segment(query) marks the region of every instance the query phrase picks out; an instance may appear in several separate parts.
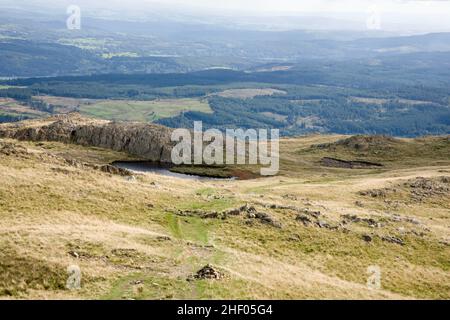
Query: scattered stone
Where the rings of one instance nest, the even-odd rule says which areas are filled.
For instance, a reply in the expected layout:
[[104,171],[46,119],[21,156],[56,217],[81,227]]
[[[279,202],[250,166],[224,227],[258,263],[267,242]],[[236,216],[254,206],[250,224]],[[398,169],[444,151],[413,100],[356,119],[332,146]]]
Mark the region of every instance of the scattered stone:
[[246,206],[245,212],[246,211],[248,213],[255,213],[257,212],[256,208],[255,208],[252,206],[248,207],[250,206]]
[[363,219],[361,220],[369,225],[369,227],[373,227],[373,228],[377,227],[381,227],[382,225],[373,219],[371,218],[366,218],[368,219]]
[[265,207],[270,209],[277,210],[289,210],[304,214],[317,218],[321,215],[321,212],[319,211],[314,211],[307,208],[299,208],[295,206],[286,205],[270,204],[266,204]]
[[223,276],[221,273],[212,266],[209,264],[198,271],[197,272],[193,278],[199,280],[206,279],[210,279],[217,280],[222,278]]
[[381,189],[374,189],[361,191],[357,194],[364,196],[369,196],[375,198],[385,198],[388,194],[397,192],[397,189],[391,188],[385,188]]
[[393,200],[385,199],[383,200],[386,205],[387,208],[393,209],[397,209],[401,206],[404,205],[404,202],[396,200]]
[[381,238],[383,239],[381,240],[388,242],[401,245],[403,246],[404,245],[404,241],[401,239],[396,237],[390,236],[385,236]]
[[144,292],[144,288],[143,284],[137,284],[139,285],[135,285],[135,287],[133,289],[134,293],[138,295],[142,294]]
[[208,200],[218,200],[226,198],[224,196],[219,194],[220,195],[216,194],[209,194],[203,197]]
[[413,217],[402,217],[401,215],[397,214],[392,214],[389,219],[394,222],[405,222],[410,223],[416,225],[421,225],[421,222],[415,218]]
[[82,162],[72,159],[64,159],[67,164],[73,167],[78,168],[83,168],[85,166]]
[[323,221],[318,221],[317,224],[318,227],[323,228],[328,228],[329,226],[327,222]]
[[357,206],[363,208],[364,206],[364,204],[360,201],[356,201],[355,204]]
[[312,224],[312,223],[311,219],[308,216],[301,214],[296,217],[297,222],[298,221],[301,222],[306,226],[308,226]]
[[425,233],[424,232],[420,232],[416,230],[413,230],[410,232],[416,236],[420,237],[424,237],[425,235]]
[[412,217],[408,217],[404,220],[407,222],[412,223],[410,224],[420,225],[420,221],[419,221],[416,219]]
[[365,242],[372,242],[373,239],[372,236],[368,235],[363,235],[362,238]]
[[73,171],[66,169],[58,167],[52,167],[51,170],[55,172],[63,174],[68,175],[73,173]]
[[74,251],[70,251],[67,253],[73,257],[78,259],[80,256],[78,252]]
[[[430,178],[426,178],[420,177],[413,179],[411,179],[395,188],[387,188],[367,190],[359,192],[359,195],[365,196],[369,196],[375,198],[386,198],[389,194],[397,193],[401,190],[409,191],[411,200],[415,202],[421,202],[428,198],[436,196],[450,196],[450,178],[443,176],[444,177]],[[397,202],[392,202],[397,206],[400,204]]]
[[132,176],[132,172],[126,169],[116,167],[112,165],[103,165],[101,166],[96,166],[95,168],[103,172],[115,175],[130,177]]
[[303,209],[300,214],[297,215],[296,220],[300,222],[305,226],[310,226],[312,225],[321,228],[332,230],[338,230],[341,226],[332,225],[326,221],[322,219],[320,220],[318,219],[322,216],[321,215],[320,211],[312,211],[308,209]]
[[112,255],[122,257],[135,257],[137,254],[138,253],[136,249],[130,249],[121,248],[117,249],[113,249],[111,252]]
[[263,223],[270,225],[277,228],[282,228],[281,224],[273,219],[271,216],[266,213],[261,212],[257,212],[255,215],[255,218],[259,220]]
[[185,217],[202,216],[207,213],[199,210],[180,210],[174,213],[176,214],[176,215]]
[[282,198],[285,199],[296,201],[298,200],[297,196],[293,194],[286,194],[282,195]]
[[391,221],[396,222],[402,222],[402,220],[403,220],[401,216],[397,214],[395,214],[391,216],[390,219]]
[[344,226],[340,225],[339,228],[341,231],[342,232],[347,234],[350,233],[350,230]]
[[208,219],[214,219],[219,218],[219,213],[217,211],[213,211],[208,213],[207,213],[203,215],[203,218]]
[[170,241],[172,240],[171,237],[167,236],[158,236],[156,239],[159,241]]
[[289,236],[288,241],[295,242],[301,241],[301,237],[297,234],[292,234],[294,235]]
[[73,159],[64,159],[67,164],[76,168],[90,168],[114,175],[120,175],[118,176],[128,177],[132,176],[132,172],[126,169],[120,168],[113,165],[97,165],[86,163],[81,162]]
[[343,222],[344,224],[349,223],[357,223],[362,221],[362,219],[356,215],[347,214],[340,216],[343,218]]
[[255,223],[254,220],[248,219],[250,220],[246,220],[244,223],[249,226],[254,226]]
[[277,228],[282,228],[282,225],[274,219],[269,214],[262,212],[258,212],[253,206],[245,205],[238,208],[220,212],[215,211],[209,212],[198,210],[193,210],[179,211],[174,213],[180,216],[188,216],[190,217],[195,216],[200,217],[206,219],[225,219],[229,216],[236,216],[245,213],[245,217],[248,219],[257,219],[263,223],[270,225]]
[[256,213],[252,212],[248,212],[246,216],[247,218],[252,219],[256,218]]
[[424,200],[431,197],[438,196],[450,196],[450,178],[443,176],[445,177],[432,178],[434,179],[419,177],[408,181],[403,185],[411,189],[411,196],[414,201],[422,202]]
[[317,219],[318,218],[321,216],[321,212],[319,211],[313,211],[309,209],[304,209],[303,212],[305,214],[313,217]]
[[236,216],[237,216],[243,213],[248,212],[254,212],[257,210],[253,207],[249,207],[247,204],[245,205],[235,209],[233,209],[223,212],[225,215]]
[[378,227],[378,228],[382,227],[382,224],[372,218],[362,218],[357,216],[357,215],[346,214],[341,216],[343,218],[342,223],[342,224],[355,223],[359,223],[363,222],[368,224],[368,226],[373,228]]
[[207,212],[199,210],[193,210],[179,211],[174,213],[180,216],[186,216],[191,217],[195,216],[200,217],[204,219],[221,219],[223,220],[230,216],[237,216],[245,213],[245,217],[249,219],[257,219],[263,223],[268,224],[272,226],[277,228],[281,228],[283,226],[268,214],[263,212],[258,212],[254,206],[245,205],[238,208],[220,212],[215,211]]
[[332,230],[337,230],[338,228],[338,226],[333,226],[328,223],[328,222],[321,220],[320,220],[316,222],[316,225],[320,228]]

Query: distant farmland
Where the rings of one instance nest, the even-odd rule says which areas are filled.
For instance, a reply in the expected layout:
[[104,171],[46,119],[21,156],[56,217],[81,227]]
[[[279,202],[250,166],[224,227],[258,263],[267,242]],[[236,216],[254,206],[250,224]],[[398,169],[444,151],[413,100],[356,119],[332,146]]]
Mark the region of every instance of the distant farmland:
[[203,101],[195,99],[164,99],[166,100],[144,101],[110,100],[100,101],[96,103],[87,105],[81,105],[79,108],[80,113],[85,115],[108,120],[134,121],[151,122],[156,121],[162,118],[168,118],[176,116],[185,111],[196,111],[208,113],[211,113],[212,111],[207,101]]
[[259,96],[271,96],[277,94],[282,95],[287,93],[286,91],[278,90],[279,89],[265,88],[260,89],[258,88],[245,88],[243,89],[231,89],[220,92],[215,95],[217,95],[226,98],[227,98],[250,99]]
[[210,106],[206,100],[194,99],[187,98],[183,99],[165,99],[150,101],[124,100],[108,100],[80,99],[60,97],[42,96],[37,98],[55,106],[55,111],[58,113],[79,112],[84,115],[101,119],[123,121],[131,121],[152,122],[164,118],[174,117],[185,111],[197,111],[207,113],[212,113]]

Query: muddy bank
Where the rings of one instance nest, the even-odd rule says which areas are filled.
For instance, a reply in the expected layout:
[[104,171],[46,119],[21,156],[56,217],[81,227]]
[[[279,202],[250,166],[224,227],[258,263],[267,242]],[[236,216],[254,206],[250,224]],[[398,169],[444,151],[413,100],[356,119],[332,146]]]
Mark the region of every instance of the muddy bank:
[[383,167],[383,165],[382,164],[364,161],[349,161],[333,158],[327,157],[325,157],[321,159],[320,163],[322,166],[329,167],[339,168],[356,169],[377,168]]
[[161,175],[191,180],[235,180],[239,178],[232,175],[225,171],[221,171],[216,168],[207,168],[203,167],[196,170],[188,170],[181,166],[177,166],[167,163],[143,161],[118,161],[111,164],[115,167],[135,172],[146,173],[153,173]]

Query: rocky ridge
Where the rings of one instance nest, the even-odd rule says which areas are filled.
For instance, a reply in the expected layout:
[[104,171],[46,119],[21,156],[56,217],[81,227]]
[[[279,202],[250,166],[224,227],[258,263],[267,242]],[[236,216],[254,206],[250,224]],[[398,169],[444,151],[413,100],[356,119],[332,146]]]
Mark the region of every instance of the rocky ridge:
[[47,119],[40,120],[24,121],[19,123],[5,124],[0,125],[0,138],[12,138],[20,140],[33,141],[54,141],[108,149],[127,153],[149,161],[171,163],[171,152],[173,145],[171,141],[171,136],[172,130],[162,126],[151,124],[115,122],[110,121],[96,120],[85,118],[77,114],[57,115]]

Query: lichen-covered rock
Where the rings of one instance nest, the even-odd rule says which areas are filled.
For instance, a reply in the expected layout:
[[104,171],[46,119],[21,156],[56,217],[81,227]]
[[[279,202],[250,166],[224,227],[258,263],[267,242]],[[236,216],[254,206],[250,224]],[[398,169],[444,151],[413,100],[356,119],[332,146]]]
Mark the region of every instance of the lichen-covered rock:
[[216,279],[214,280],[220,279],[224,276],[217,270],[212,266],[208,264],[197,272],[194,276],[193,278],[196,279],[200,280],[205,279]]

